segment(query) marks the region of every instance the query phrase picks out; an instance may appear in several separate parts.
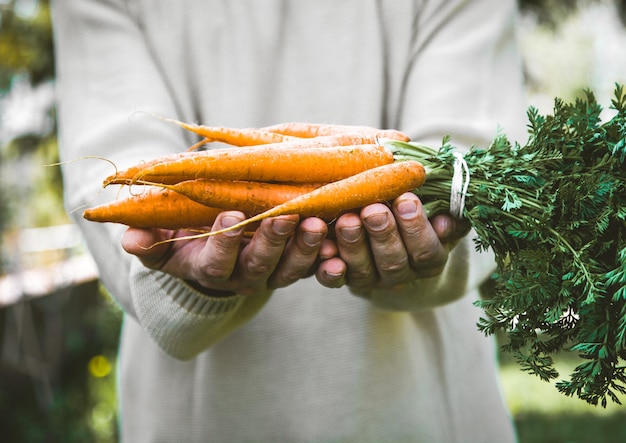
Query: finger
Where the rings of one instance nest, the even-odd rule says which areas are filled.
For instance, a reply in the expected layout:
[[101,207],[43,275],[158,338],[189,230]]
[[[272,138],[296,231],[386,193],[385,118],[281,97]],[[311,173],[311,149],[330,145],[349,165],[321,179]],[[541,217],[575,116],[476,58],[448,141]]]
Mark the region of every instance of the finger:
[[334,257],[323,261],[322,261],[315,272],[316,278],[321,285],[330,288],[339,288],[346,284],[346,273],[347,269],[346,264],[343,260],[338,257]]
[[126,230],[122,237],[121,244],[124,250],[129,253],[138,257],[145,266],[152,269],[160,269],[167,259],[172,243],[159,243],[172,237],[173,233],[172,231],[153,229],[140,229],[131,227]]
[[361,217],[369,238],[369,243],[379,276],[381,287],[391,287],[413,280],[415,276],[409,262],[409,258],[401,235],[398,229],[393,215],[389,208],[382,204],[374,204],[362,208]]
[[294,235],[288,242],[283,255],[268,282],[269,288],[278,288],[287,286],[302,278],[309,276],[313,267],[318,259],[318,255],[323,241],[327,233],[327,225],[323,220],[316,218],[305,218],[298,226]]
[[[441,242],[437,233],[431,224],[419,199],[413,193],[405,193],[394,201],[392,208],[397,221],[398,230],[402,239],[411,267],[417,272],[420,277],[431,277],[441,273],[447,260],[447,250]],[[443,226],[443,235],[451,227]]]
[[367,236],[360,217],[356,214],[352,213],[346,213],[338,218],[335,224],[336,239],[339,255],[345,264],[346,268],[345,275],[346,284],[356,288],[362,288],[374,285],[376,283],[378,276],[367,241]]
[[470,224],[465,220],[459,220],[450,215],[444,214],[443,214],[432,217],[431,222],[432,226],[441,242],[450,250],[453,246],[469,232],[471,228]]
[[280,260],[288,240],[295,232],[298,220],[298,216],[289,215],[272,218],[263,221],[248,244],[241,253],[237,265],[237,276],[247,288],[243,291],[252,293],[261,290],[267,289],[267,282]]
[[319,258],[322,260],[326,260],[334,257],[338,255],[338,250],[336,242],[330,239],[326,238],[322,241],[319,252]]
[[[196,254],[192,254],[184,258],[193,260],[190,265],[186,260],[180,263],[189,267],[190,271],[189,279],[197,281],[201,285],[213,289],[227,289],[227,283],[234,271],[236,265],[243,234],[241,228],[221,233],[198,241],[203,242],[201,250]],[[212,231],[228,228],[244,220],[244,214],[238,211],[227,211],[219,214],[212,227]]]

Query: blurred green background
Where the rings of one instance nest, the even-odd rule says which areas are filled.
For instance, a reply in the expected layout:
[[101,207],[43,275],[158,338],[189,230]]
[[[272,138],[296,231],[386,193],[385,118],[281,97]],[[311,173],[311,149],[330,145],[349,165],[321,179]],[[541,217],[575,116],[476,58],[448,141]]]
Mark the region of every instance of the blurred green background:
[[[49,0],[0,0],[0,405],[0,427],[3,442],[116,442],[115,364],[121,313],[99,284],[96,270],[78,234],[70,223],[62,204],[60,168],[45,166],[58,162],[54,98],[54,58],[52,49]],[[529,103],[548,113],[556,96],[569,100],[579,96],[585,87],[593,90],[601,104],[608,106],[615,82],[626,84],[626,0],[521,0],[520,44],[523,48]],[[503,391],[517,425],[520,443],[626,442],[626,407],[611,405],[605,409],[590,406],[579,400],[562,396],[553,386],[521,372],[506,356],[501,356],[501,378]],[[566,356],[557,366],[566,375],[576,363]]]

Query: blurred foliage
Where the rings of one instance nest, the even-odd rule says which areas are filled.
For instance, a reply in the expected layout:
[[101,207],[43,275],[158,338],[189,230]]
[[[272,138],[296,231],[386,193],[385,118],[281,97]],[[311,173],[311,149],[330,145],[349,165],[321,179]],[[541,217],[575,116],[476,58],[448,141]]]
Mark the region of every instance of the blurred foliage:
[[34,298],[0,310],[0,339],[3,343],[0,370],[0,427],[3,441],[26,443],[113,443],[117,441],[117,405],[115,391],[115,365],[121,318],[121,314],[96,281],[60,290],[41,298]]
[[522,414],[515,417],[515,423],[517,430],[519,443],[589,443],[593,442],[604,443],[617,443],[626,441],[626,429],[624,425],[626,414],[622,412],[607,416],[600,417],[589,414],[575,414],[563,412],[550,414],[534,413]]
[[[2,342],[0,372],[3,382],[0,386],[0,428],[6,441],[25,442],[87,442],[112,443],[116,441],[117,407],[115,389],[115,364],[121,315],[104,294],[96,281],[88,284],[57,291],[40,299],[21,301],[14,305],[0,309],[0,335]],[[0,109],[1,113],[0,128],[0,234],[25,228],[47,226],[68,222],[63,205],[60,167],[45,167],[58,161],[54,102],[49,94],[54,77],[54,63],[49,0],[0,0]],[[3,254],[0,269],[15,270],[15,265]]]
[[[47,168],[43,165],[58,162],[58,154],[54,113],[54,102],[51,97],[38,111],[46,116],[28,115],[28,97],[19,97],[21,91],[33,92],[39,87],[54,80],[54,57],[49,0],[1,0],[0,5],[0,102],[0,167],[2,174],[0,193],[0,234],[26,227],[38,227],[68,222],[62,203],[62,189],[60,168]],[[4,247],[0,263],[0,275],[11,266]],[[29,120],[50,122],[50,125],[30,124]],[[0,235],[0,247],[3,243],[4,235]]]
[[[565,397],[554,388],[554,383],[548,383],[519,370],[518,366],[510,355],[501,354],[501,369],[500,373],[502,388],[517,429],[519,443],[577,443],[600,442],[626,442],[626,410],[622,405],[611,404],[604,408],[595,407],[572,397]],[[558,357],[557,368],[560,374],[570,374],[578,363],[575,356],[564,354]]]
[[[602,2],[604,0],[519,0],[520,9],[527,14],[535,14],[539,23],[551,28],[557,28],[564,18],[574,13],[583,7],[586,7],[594,3]],[[626,0],[611,0],[615,5],[618,13],[623,24],[626,25]]]
[[0,91],[5,91],[10,87],[13,77],[17,74],[27,73],[33,85],[52,79],[54,75],[54,60],[50,17],[49,0],[11,0],[0,4]]

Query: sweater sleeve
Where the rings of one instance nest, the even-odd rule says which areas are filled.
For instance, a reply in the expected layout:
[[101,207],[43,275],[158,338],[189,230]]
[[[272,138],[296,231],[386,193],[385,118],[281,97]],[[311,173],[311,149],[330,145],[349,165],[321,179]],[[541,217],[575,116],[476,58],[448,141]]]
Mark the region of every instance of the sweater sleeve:
[[209,347],[227,334],[253,317],[269,298],[270,293],[247,296],[236,295],[227,297],[211,297],[197,291],[183,282],[167,274],[147,269],[137,260],[133,260],[130,274],[131,286],[130,290],[135,307],[136,317],[142,326],[168,354],[184,360],[192,358]]
[[[414,17],[407,47],[402,52],[390,48],[392,66],[400,66],[399,59],[406,67],[402,77],[391,83],[393,88],[391,109],[397,109],[397,121],[391,121],[390,125],[403,130],[415,141],[435,147],[440,146],[444,136],[450,135],[452,144],[465,151],[472,145],[487,147],[500,129],[513,140],[521,141],[525,128],[525,106],[521,61],[516,32],[517,9],[515,1],[467,0],[433,1],[424,0]],[[472,230],[451,252],[444,272],[437,277],[417,280],[413,285],[396,291],[374,290],[362,295],[383,309],[411,310],[435,307],[455,300],[478,287],[496,267],[492,252],[477,252],[473,242],[475,234]],[[392,22],[386,27],[393,32]],[[398,74],[391,72],[390,79]]]
[[[159,155],[182,150],[190,144],[181,131],[136,111],[144,111],[166,116],[176,116],[186,112],[169,94],[169,88],[143,39],[140,27],[129,12],[123,0],[57,0],[52,3],[58,94],[59,141],[62,160],[90,157],[107,158],[120,169]],[[117,189],[101,189],[101,180],[113,172],[110,163],[92,158],[69,163],[63,169],[66,207],[81,229],[89,249],[98,265],[101,281],[127,314],[134,318],[165,351],[176,358],[191,358],[253,316],[269,298],[269,294],[243,298],[239,296],[213,298],[196,291],[178,279],[144,268],[138,260],[123,251],[120,241],[125,228],[119,225],[91,223],[83,220],[78,209],[115,198]]]

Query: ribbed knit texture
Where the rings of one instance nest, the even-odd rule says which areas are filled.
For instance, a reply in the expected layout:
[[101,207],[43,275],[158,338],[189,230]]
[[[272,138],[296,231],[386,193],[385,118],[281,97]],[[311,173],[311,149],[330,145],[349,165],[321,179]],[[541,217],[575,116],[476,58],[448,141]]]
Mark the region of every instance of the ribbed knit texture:
[[[180,359],[188,359],[194,357],[215,342],[253,316],[261,307],[270,293],[251,297],[235,296],[220,298],[210,297],[197,291],[180,280],[161,272],[148,270],[136,259],[131,269],[131,278],[134,283],[131,287],[135,310],[138,320],[152,337],[167,353]],[[154,294],[164,294],[157,298]]]

